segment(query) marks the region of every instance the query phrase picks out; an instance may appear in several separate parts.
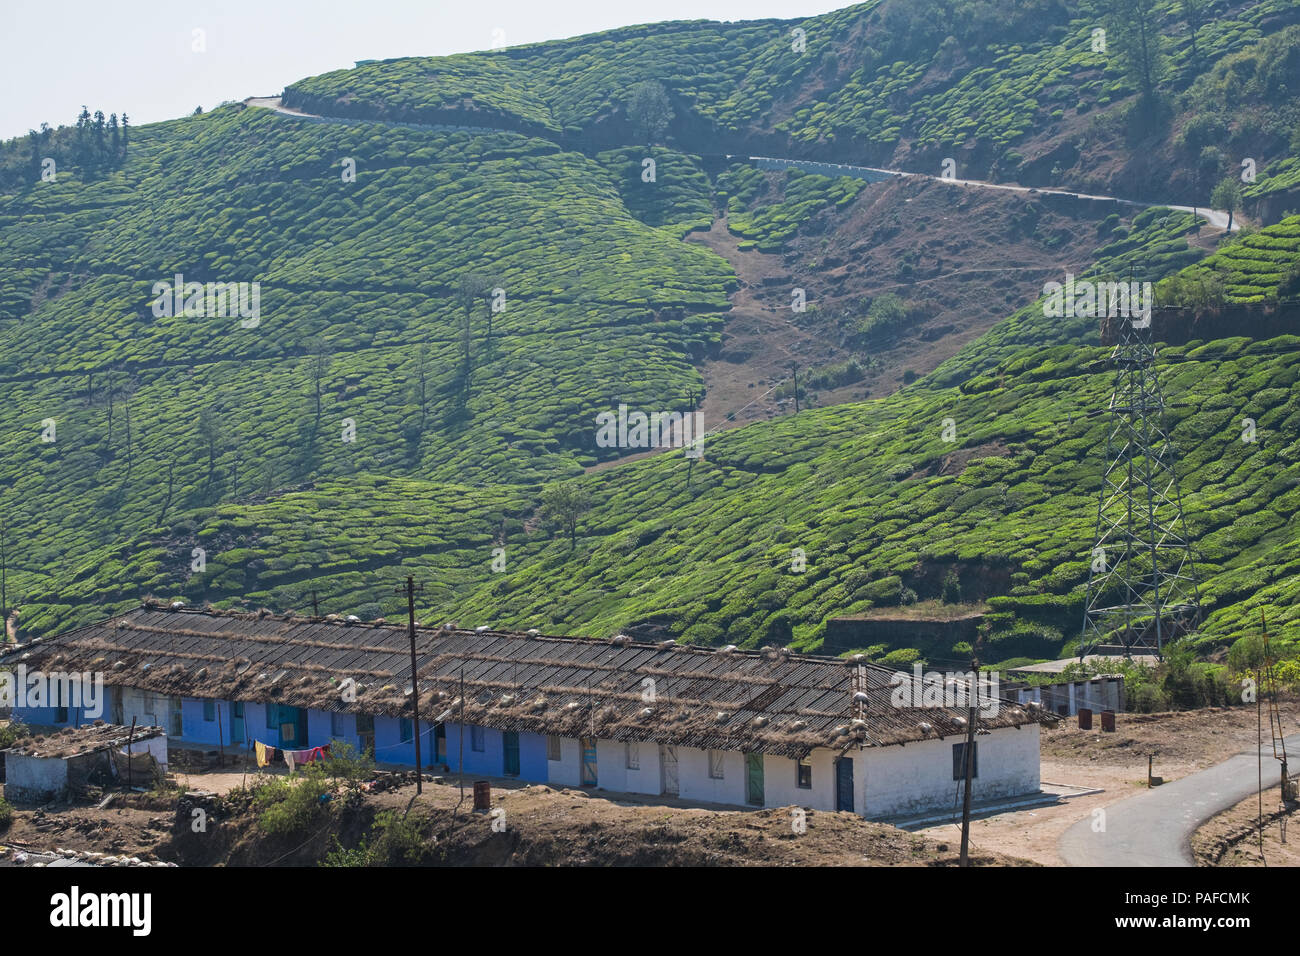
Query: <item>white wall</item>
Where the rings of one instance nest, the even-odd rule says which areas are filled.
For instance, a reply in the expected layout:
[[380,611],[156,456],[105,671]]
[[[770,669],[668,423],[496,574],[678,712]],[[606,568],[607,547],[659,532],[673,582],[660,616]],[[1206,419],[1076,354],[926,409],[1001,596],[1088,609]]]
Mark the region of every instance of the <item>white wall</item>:
[[[964,734],[886,747],[867,748],[860,752],[855,768],[855,801],[865,792],[866,816],[873,818],[952,808],[960,793],[960,781],[953,781],[953,745],[964,741]],[[978,776],[973,783],[972,794],[975,801],[1035,793],[1040,789],[1039,764],[1039,728],[1037,724],[1029,724],[1016,728],[1002,728],[977,736]]]
[[[548,774],[547,783],[558,786],[577,787],[581,786],[581,758],[579,740],[571,738],[561,738],[561,759],[557,761],[547,759]],[[598,765],[598,779],[600,769]]]
[[834,753],[829,750],[817,749],[810,756],[812,767],[812,789],[797,788],[797,765],[795,759],[769,755],[764,757],[764,791],[766,807],[798,806],[818,810],[834,810]]
[[642,742],[638,746],[639,769],[627,769],[626,745],[623,741],[597,740],[597,788],[606,790],[640,794],[659,795],[662,789],[660,776],[658,743]]
[[723,779],[709,778],[707,750],[679,746],[677,751],[679,766],[679,795],[682,799],[704,802],[744,805],[746,801],[745,776],[745,759],[743,754],[735,752],[725,752],[723,756]]

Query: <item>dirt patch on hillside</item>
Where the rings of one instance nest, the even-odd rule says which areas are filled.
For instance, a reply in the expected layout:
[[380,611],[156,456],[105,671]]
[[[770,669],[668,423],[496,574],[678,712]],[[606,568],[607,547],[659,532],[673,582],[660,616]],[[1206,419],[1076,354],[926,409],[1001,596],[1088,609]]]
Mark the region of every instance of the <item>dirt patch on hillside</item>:
[[[780,255],[739,249],[740,239],[728,232],[726,216],[687,239],[707,246],[730,263],[740,279],[718,353],[702,366],[707,391],[702,410],[710,428],[764,419],[794,411],[793,398],[775,393],[797,364],[807,404],[829,405],[886,395],[934,369],[1011,312],[1038,298],[1044,283],[1085,267],[1103,241],[1100,224],[1113,207],[911,177],[868,185],[848,207],[824,209],[805,224]],[[890,292],[914,305],[908,324],[891,335],[866,342],[857,333],[873,299]],[[862,379],[834,388],[807,389],[809,375],[855,357],[865,366]],[[793,313],[790,299],[794,288],[805,289],[807,311]],[[1119,206],[1121,216],[1134,212]]]

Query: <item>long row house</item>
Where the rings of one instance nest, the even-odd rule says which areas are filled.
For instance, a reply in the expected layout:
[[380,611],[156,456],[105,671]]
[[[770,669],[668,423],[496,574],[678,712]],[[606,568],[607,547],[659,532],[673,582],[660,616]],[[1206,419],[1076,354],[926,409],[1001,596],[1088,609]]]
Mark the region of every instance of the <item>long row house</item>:
[[[422,763],[453,772],[724,804],[850,811],[873,819],[951,808],[965,769],[966,708],[898,706],[894,688],[911,676],[863,660],[802,655],[775,648],[754,651],[635,641],[623,636],[602,640],[450,627],[416,627],[416,652]],[[98,718],[116,724],[159,725],[180,746],[252,748],[255,742],[298,750],[343,740],[387,763],[414,765],[416,725],[412,718],[410,641],[407,628],[379,622],[204,610],[150,604],[117,617],[23,645],[0,658],[0,667],[102,675],[105,689],[100,715],[81,707],[19,707],[14,715],[36,726],[78,726]],[[1004,701],[995,715],[977,719],[973,795],[977,801],[1039,792],[1039,711]]]

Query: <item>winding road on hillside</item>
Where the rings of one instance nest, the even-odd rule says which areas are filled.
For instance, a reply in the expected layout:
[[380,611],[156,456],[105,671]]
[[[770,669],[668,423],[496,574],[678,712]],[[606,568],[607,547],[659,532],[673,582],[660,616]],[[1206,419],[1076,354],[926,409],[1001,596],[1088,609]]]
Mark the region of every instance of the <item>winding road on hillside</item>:
[[[1064,833],[1057,847],[1064,862],[1073,866],[1153,867],[1158,866],[1183,867],[1196,866],[1189,842],[1196,829],[1215,815],[1239,803],[1258,789],[1258,755],[1252,751],[1237,755],[1221,763],[1104,808],[1105,818],[1090,817],[1079,822]],[[1278,780],[1278,766],[1269,747],[1262,749],[1265,786]],[[1300,733],[1284,739],[1289,753],[1300,746]],[[1094,832],[1094,821],[1104,819],[1104,831]]]
[[[828,176],[849,176],[875,182],[894,178],[917,177],[951,185],[1003,190],[1028,195],[1055,196],[1086,201],[1107,202],[1140,208],[1160,207],[1189,212],[1202,216],[1212,228],[1227,230],[1229,219],[1228,213],[1205,208],[1122,199],[1113,197],[1009,184],[999,184],[976,180],[953,179],[927,174],[838,163],[756,156],[733,156],[729,153],[727,158],[742,158],[751,161],[761,169],[797,168],[803,171]],[[345,124],[364,121],[309,113],[284,106],[280,97],[250,97],[243,101],[248,106],[270,109],[283,115],[315,122]],[[457,131],[491,133],[509,131],[492,127],[426,124],[387,120],[367,120],[401,127],[437,131]],[[1234,220],[1231,229],[1236,232],[1241,225]]]

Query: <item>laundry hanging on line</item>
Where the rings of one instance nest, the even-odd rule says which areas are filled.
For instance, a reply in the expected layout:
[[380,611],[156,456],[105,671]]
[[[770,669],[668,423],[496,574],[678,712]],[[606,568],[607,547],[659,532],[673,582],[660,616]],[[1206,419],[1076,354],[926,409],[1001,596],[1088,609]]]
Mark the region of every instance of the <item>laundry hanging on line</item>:
[[283,757],[291,773],[297,766],[308,764],[329,756],[330,752],[330,745],[326,745],[297,751],[283,750]]
[[259,768],[268,766],[274,761],[280,759],[280,748],[265,744],[259,741],[255,741],[256,761]]

